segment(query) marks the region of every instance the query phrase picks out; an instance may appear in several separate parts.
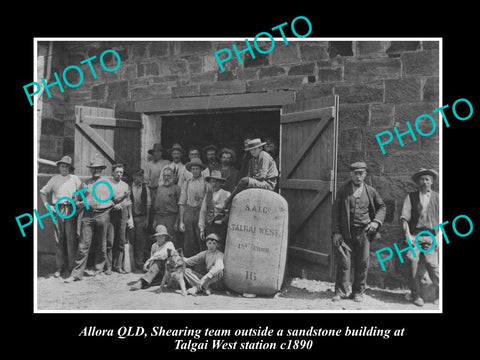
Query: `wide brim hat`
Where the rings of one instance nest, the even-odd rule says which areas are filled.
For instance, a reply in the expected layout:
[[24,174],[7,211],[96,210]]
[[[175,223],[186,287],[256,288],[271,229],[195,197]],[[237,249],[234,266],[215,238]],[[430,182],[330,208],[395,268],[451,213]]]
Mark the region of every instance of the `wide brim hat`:
[[267,142],[262,142],[261,139],[257,138],[257,139],[250,140],[247,144],[247,147],[243,150],[248,151],[257,148],[258,148],[265,145],[266,143]]
[[438,178],[438,174],[435,170],[422,168],[419,171],[412,175],[412,177],[411,177],[414,182],[417,183],[419,177],[423,175],[430,175],[432,176],[434,181]]
[[212,149],[216,151],[217,153],[218,151],[218,149],[215,145],[211,144],[209,145],[208,145],[202,148],[202,153],[205,153],[207,150]]
[[147,154],[153,155],[153,153],[155,150],[159,150],[163,152],[165,151],[165,148],[159,143],[157,143],[153,145],[153,148],[147,151],[149,153]]
[[89,165],[86,166],[89,168],[100,168],[105,169],[107,167],[103,162],[101,159],[95,158],[97,159],[92,160]]
[[184,154],[185,156],[185,149],[183,149],[183,148],[180,144],[176,143],[177,144],[174,144],[171,148],[167,150],[170,155],[171,155],[171,153],[175,150],[177,150],[181,152],[183,156]]
[[220,171],[216,170],[212,170],[210,174],[210,175],[205,177],[206,181],[211,181],[209,180],[214,179],[222,181],[226,181],[226,179],[222,177],[222,175]]
[[56,163],[57,166],[62,163],[65,164],[69,165],[71,170],[74,170],[74,166],[72,165],[72,161],[71,157],[67,156],[64,156],[58,161]]
[[197,158],[193,158],[192,160],[185,165],[185,167],[189,172],[191,168],[193,165],[200,166],[202,169],[203,170],[208,167],[201,161],[201,159]]
[[166,227],[163,225],[158,225],[155,229],[155,233],[151,235],[152,237],[157,236],[165,235],[169,237],[170,238],[172,237],[168,232]]
[[209,240],[214,240],[218,242],[216,243],[220,243],[221,242],[221,238],[218,234],[214,233],[212,233],[208,234],[205,238],[205,242],[207,242]]
[[227,153],[231,154],[232,158],[232,162],[236,162],[236,155],[235,151],[229,148],[223,148],[219,151],[218,156],[220,159],[223,153]]

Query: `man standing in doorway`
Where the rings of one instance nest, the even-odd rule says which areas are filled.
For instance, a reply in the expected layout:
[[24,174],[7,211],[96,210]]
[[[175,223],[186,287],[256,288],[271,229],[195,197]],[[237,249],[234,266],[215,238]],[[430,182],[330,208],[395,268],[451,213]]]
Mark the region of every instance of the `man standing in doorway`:
[[129,207],[131,203],[129,199],[130,191],[128,184],[121,180],[124,173],[124,165],[119,163],[112,166],[112,177],[110,181],[113,191],[113,195],[112,200],[115,204],[110,212],[110,223],[108,227],[107,237],[106,269],[105,274],[109,275],[114,271],[124,274],[126,273],[123,268],[126,237],[126,226],[129,213]]
[[278,171],[275,163],[272,157],[261,148],[267,143],[260,141],[262,140],[258,138],[249,141],[245,150],[250,152],[252,157],[251,161],[250,170],[248,177],[243,177],[238,184],[227,201],[226,207],[229,208],[232,200],[236,194],[248,188],[259,188],[273,191],[276,185],[278,176]]
[[236,162],[236,155],[233,149],[226,148],[222,148],[219,153],[220,161],[220,168],[221,174],[225,181],[223,185],[223,189],[229,192],[233,191],[239,179],[239,172],[232,164]]
[[146,236],[145,231],[148,225],[148,220],[151,209],[151,200],[150,191],[144,179],[144,169],[138,169],[133,174],[133,181],[131,191],[131,198],[132,204],[131,209],[131,213],[133,221],[134,255],[136,269],[143,269],[145,260],[148,256],[150,249],[146,245]]
[[418,191],[414,192],[408,194],[404,201],[401,218],[402,223],[405,234],[405,239],[408,239],[415,251],[415,257],[410,250],[406,254],[409,264],[409,282],[411,293],[410,299],[416,306],[424,306],[424,301],[420,295],[420,279],[425,274],[418,271],[419,264],[425,263],[426,268],[432,281],[437,288],[437,299],[438,297],[439,271],[439,265],[438,246],[432,249],[433,244],[433,240],[428,234],[419,236],[417,241],[422,250],[430,250],[432,251],[422,252],[415,246],[416,242],[415,239],[418,234],[423,231],[428,231],[436,236],[438,233],[438,228],[434,229],[435,226],[439,224],[439,194],[431,189],[433,183],[438,177],[438,173],[432,169],[422,169],[412,176],[412,180],[418,185]]
[[[54,276],[58,278],[62,272],[71,272],[74,266],[75,261],[76,245],[75,233],[76,229],[76,216],[64,218],[73,212],[73,206],[68,200],[64,199],[58,203],[58,209],[63,217],[56,215],[56,222],[54,225],[54,234],[56,247],[55,252],[56,269]],[[72,165],[72,160],[69,156],[65,156],[56,163],[59,170],[60,174],[52,177],[40,191],[40,197],[43,204],[48,205],[47,196],[51,194],[52,204],[56,204],[59,199],[64,198],[73,198],[73,193],[81,189],[82,181],[75,175],[70,173],[75,169]],[[53,212],[55,212],[55,206],[50,206]]]
[[[155,198],[161,174],[162,169],[171,162],[163,158],[164,149],[160,143],[155,143],[152,149],[148,150],[148,154],[152,157],[148,161],[145,170],[145,178],[147,182],[150,192],[151,198],[151,203],[154,204],[155,202]],[[151,213],[149,220],[149,224],[150,228],[152,223],[153,217]]]
[[175,236],[178,229],[179,213],[179,207],[178,203],[180,196],[181,188],[172,182],[174,177],[172,168],[166,167],[163,172],[163,182],[159,186],[157,191],[156,202],[154,205],[154,210],[155,212],[153,224],[155,229],[158,225],[164,225],[170,235],[172,241],[175,245],[175,247],[180,247]]
[[186,165],[186,169],[192,172],[192,178],[186,181],[182,186],[179,202],[180,210],[179,230],[185,233],[184,240],[184,253],[187,258],[194,255],[203,249],[202,243],[198,226],[200,210],[208,186],[210,186],[203,177],[200,172],[206,168],[206,166],[199,158],[195,158]]
[[[372,187],[364,183],[368,168],[364,162],[356,162],[350,165],[352,180],[339,189],[332,211],[332,230],[333,242],[337,255],[337,268],[335,288],[335,294],[331,301],[338,301],[344,298],[352,298],[357,302],[363,302],[369,263],[370,251],[370,243],[378,233],[379,228],[382,224],[386,213],[386,206],[377,191]],[[350,269],[352,261],[354,265],[354,282],[350,292]]]
[[[250,152],[245,150],[245,151],[241,160],[240,172],[239,176],[242,177],[247,177],[250,171],[251,160],[252,157],[250,153]],[[243,144],[244,148],[248,148],[248,142],[253,139],[253,137],[249,135],[245,135],[243,139]]]
[[220,170],[220,166],[218,162],[217,156],[218,148],[214,145],[210,144],[210,145],[205,146],[202,150],[207,165],[206,169],[202,171],[202,176],[205,177],[209,176],[213,170]]
[[[168,151],[172,157],[172,161],[169,165],[165,167],[165,169],[170,168],[173,172],[173,184],[178,184],[180,178],[186,176],[181,174],[185,171],[185,166],[182,162],[182,157],[184,156],[185,152],[181,145],[176,142]],[[160,178],[158,185],[161,185],[163,182],[163,172]]]
[[[70,276],[64,281],[67,283],[83,279],[83,274],[86,266],[93,237],[95,236],[98,240],[100,249],[97,250],[95,256],[95,266],[97,274],[102,272],[105,264],[106,244],[107,231],[110,220],[109,213],[114,204],[111,198],[113,194],[111,186],[107,178],[101,176],[102,171],[106,168],[101,159],[97,158],[87,166],[90,170],[91,176],[84,184],[83,188],[87,188],[86,192],[80,193],[83,200],[76,203],[78,208],[85,207],[81,223],[81,229],[80,240],[76,256],[75,265]],[[106,182],[104,183],[96,184],[100,182]]]
[[[182,186],[184,182],[192,177],[192,173],[185,169],[179,174],[178,186],[182,187]],[[189,148],[188,153],[188,157],[190,162],[193,158],[200,158],[200,149],[194,146]]]

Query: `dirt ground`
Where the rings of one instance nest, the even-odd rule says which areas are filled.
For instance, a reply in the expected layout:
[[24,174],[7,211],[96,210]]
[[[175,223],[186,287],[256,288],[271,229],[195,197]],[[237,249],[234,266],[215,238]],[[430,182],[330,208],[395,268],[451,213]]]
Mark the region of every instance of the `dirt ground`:
[[167,288],[160,294],[155,293],[159,286],[133,292],[129,291],[130,286],[141,276],[140,272],[124,274],[114,273],[110,276],[103,274],[93,277],[85,276],[83,280],[68,284],[64,283],[62,278],[54,278],[52,274],[46,274],[38,277],[37,286],[38,310],[153,310],[187,310],[191,311],[212,310],[255,310],[259,311],[272,310],[324,310],[341,312],[345,310],[382,310],[387,311],[398,310],[411,311],[438,310],[438,305],[426,302],[421,309],[405,299],[406,290],[394,290],[374,288],[367,288],[365,295],[365,302],[359,303],[347,299],[333,303],[331,299],[334,289],[334,283],[297,278],[286,278],[282,290],[274,296],[249,298],[233,292],[213,292],[211,296],[199,295],[195,297],[190,295],[183,297],[177,289]]

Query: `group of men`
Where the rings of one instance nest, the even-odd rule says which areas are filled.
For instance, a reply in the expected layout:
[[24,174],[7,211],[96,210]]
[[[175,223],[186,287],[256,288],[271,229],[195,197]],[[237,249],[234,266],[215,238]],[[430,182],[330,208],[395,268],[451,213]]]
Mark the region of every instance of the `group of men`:
[[[351,180],[339,189],[333,206],[332,223],[332,235],[337,259],[337,263],[334,301],[350,298],[357,302],[363,302],[370,257],[370,243],[374,240],[380,238],[379,229],[385,219],[386,207],[378,191],[364,182],[367,174],[367,165],[363,162],[356,162],[351,165]],[[414,244],[418,243],[422,250],[430,250],[433,244],[432,238],[428,235],[420,235],[416,240],[417,234],[427,230],[438,236],[439,210],[439,198],[438,193],[432,190],[432,184],[438,177],[438,173],[432,169],[422,169],[412,175],[412,180],[418,185],[418,190],[408,194],[404,201],[400,218],[405,236],[405,243],[409,242],[415,249],[407,252],[409,271],[409,285],[411,292],[406,298],[418,306],[424,306],[424,301],[421,296],[420,281],[425,273],[420,265],[424,265],[432,281],[437,287],[437,300],[438,298],[439,270],[438,249],[437,245],[432,251],[424,252],[419,250]],[[354,266],[354,282],[350,284],[350,274],[352,262]]]
[[[41,200],[47,205],[50,194],[52,204],[63,197],[73,198],[80,215],[71,218],[59,217],[55,225],[56,255],[56,278],[64,273],[66,283],[81,280],[86,272],[91,275],[110,274],[114,271],[125,274],[124,263],[127,229],[133,246],[135,267],[148,272],[152,264],[152,248],[157,242],[153,241],[160,231],[165,233],[175,248],[182,248],[187,259],[207,250],[208,241],[215,237],[219,252],[227,232],[228,211],[233,197],[239,192],[250,187],[275,190],[279,174],[275,160],[263,147],[275,152],[275,146],[256,138],[244,138],[244,152],[240,171],[232,165],[236,162],[236,152],[228,147],[219,151],[215,145],[208,145],[202,149],[205,163],[201,159],[200,149],[193,147],[188,150],[188,161],[185,165],[182,161],[187,153],[178,142],[167,150],[157,143],[147,152],[150,156],[145,169],[137,168],[131,174],[131,186],[124,181],[125,169],[124,164],[113,164],[111,177],[101,176],[106,166],[99,158],[95,159],[87,166],[92,176],[83,183],[73,172],[72,160],[67,155],[57,162],[60,174],[53,177],[40,191]],[[58,209],[64,216],[74,211],[70,202],[59,203]],[[89,255],[94,258],[94,273],[86,268]],[[76,243],[77,221],[79,237],[78,247]],[[172,160],[163,159],[167,151]],[[98,244],[97,248],[90,251],[92,243]],[[110,190],[114,193],[109,201],[101,201],[109,198]],[[72,194],[86,188],[79,196]]]

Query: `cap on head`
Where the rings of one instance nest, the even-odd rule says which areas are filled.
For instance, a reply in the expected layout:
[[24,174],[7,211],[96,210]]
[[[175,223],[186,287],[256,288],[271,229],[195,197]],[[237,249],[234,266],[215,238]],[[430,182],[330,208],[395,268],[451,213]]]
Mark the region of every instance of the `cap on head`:
[[367,169],[367,164],[366,166],[365,162],[360,161],[358,162],[352,163],[350,166],[350,170],[354,172],[357,171],[366,171]]
[[210,234],[206,236],[205,241],[212,240],[217,241],[215,242],[220,243],[221,239],[219,235],[215,233],[210,233]]

